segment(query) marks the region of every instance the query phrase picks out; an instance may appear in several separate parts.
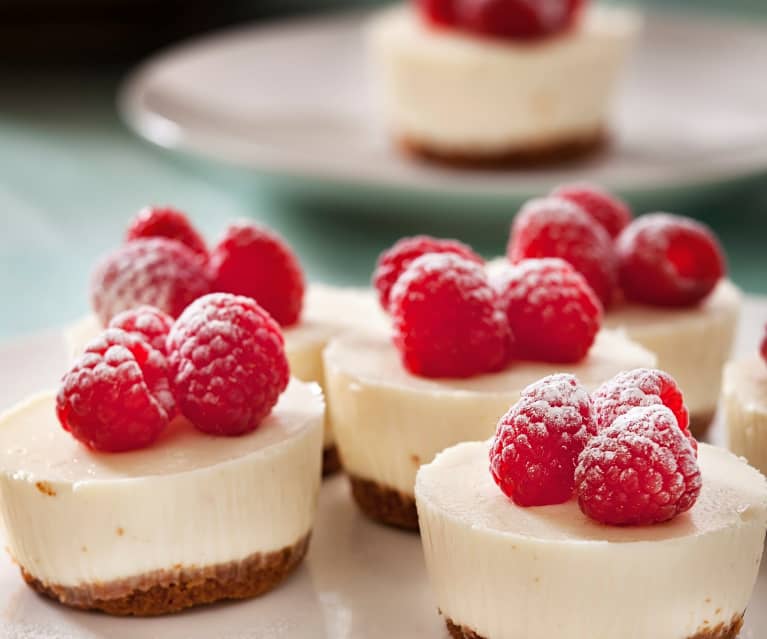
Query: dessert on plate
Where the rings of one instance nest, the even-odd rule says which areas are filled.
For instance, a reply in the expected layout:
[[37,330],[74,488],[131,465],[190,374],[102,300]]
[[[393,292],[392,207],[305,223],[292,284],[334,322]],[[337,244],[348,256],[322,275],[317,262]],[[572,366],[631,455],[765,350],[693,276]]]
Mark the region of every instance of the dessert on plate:
[[670,377],[657,371],[635,371],[605,385],[592,399],[571,375],[557,375],[530,386],[499,423],[495,437],[489,441],[461,443],[442,452],[418,471],[415,491],[427,568],[437,602],[451,635],[458,639],[591,639],[598,636],[629,639],[734,639],[739,633],[758,573],[767,527],[767,481],[756,469],[726,450],[693,441],[677,392]]
[[532,0],[422,0],[384,10],[373,19],[366,34],[375,81],[389,129],[401,146],[417,156],[459,164],[527,163],[560,160],[592,151],[602,146],[607,137],[610,102],[624,64],[641,28],[641,16],[629,7],[590,6],[581,0],[556,0],[538,3]]
[[[598,294],[605,308],[604,324],[607,328],[624,330],[630,338],[656,354],[658,367],[672,374],[684,390],[691,417],[691,430],[699,437],[706,432],[714,416],[721,383],[722,369],[730,354],[741,306],[741,292],[726,276],[726,264],[723,252],[713,232],[702,224],[691,219],[663,213],[644,215],[632,221],[630,208],[616,197],[593,185],[577,184],[559,187],[548,197],[527,202],[513,222],[507,257],[512,261],[534,257],[563,257],[583,274]],[[500,263],[493,261],[491,271]]]
[[278,324],[250,298],[217,293],[197,299],[175,322],[159,310],[145,307],[119,315],[122,328],[110,328],[94,339],[63,379],[59,393],[40,393],[0,416],[0,518],[11,554],[30,587],[68,606],[120,615],[158,615],[220,600],[253,597],[272,589],[299,565],[308,548],[320,482],[324,403],[318,385],[288,379],[288,368]]
[[746,458],[749,463],[767,475],[767,335],[762,343],[760,356],[756,355],[729,362],[725,367],[722,394],[728,446],[733,452]]
[[374,278],[382,303],[391,315],[395,335],[383,331],[349,334],[332,339],[324,353],[329,415],[345,471],[350,477],[353,496],[364,513],[378,522],[411,529],[418,528],[413,489],[418,468],[441,450],[456,443],[491,436],[498,418],[519,396],[520,391],[537,377],[562,370],[578,374],[591,389],[623,370],[654,365],[655,356],[616,332],[600,331],[601,305],[583,277],[562,260],[529,260],[498,273],[493,283],[487,278],[480,258],[458,243],[425,238],[407,238],[382,255]]
[[[170,208],[148,207],[140,212],[127,231],[125,245],[105,258],[94,273],[91,301],[95,311],[66,328],[65,337],[70,354],[76,358],[90,340],[102,330],[116,313],[141,304],[157,306],[175,318],[192,299],[213,290],[251,296],[275,317],[282,327],[291,374],[300,380],[324,384],[321,353],[329,338],[355,326],[374,327],[387,321],[376,305],[372,292],[361,288],[337,287],[314,283],[306,285],[298,259],[282,239],[270,230],[245,222],[232,224],[216,246],[210,252],[204,240],[182,213]],[[326,427],[324,438],[324,468],[326,473],[338,470],[339,463],[331,431]],[[183,247],[169,246],[171,240],[182,243]]]

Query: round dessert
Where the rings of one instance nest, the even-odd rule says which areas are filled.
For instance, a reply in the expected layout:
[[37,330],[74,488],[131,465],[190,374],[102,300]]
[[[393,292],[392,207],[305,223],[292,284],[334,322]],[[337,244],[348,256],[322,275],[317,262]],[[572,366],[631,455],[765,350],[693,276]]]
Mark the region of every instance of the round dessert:
[[386,119],[393,134],[405,149],[423,157],[461,164],[521,162],[557,160],[591,151],[603,144],[610,99],[620,71],[641,27],[640,15],[628,8],[596,7],[585,12],[574,26],[547,37],[533,40],[510,37],[485,37],[456,27],[444,28],[427,23],[414,8],[403,6],[385,10],[371,23],[367,36]]
[[585,358],[576,363],[560,364],[526,361],[515,362],[500,372],[459,379],[431,379],[410,374],[403,366],[399,354],[387,333],[350,334],[333,339],[325,350],[324,356],[329,415],[345,471],[349,475],[355,500],[365,514],[382,523],[417,530],[418,524],[413,491],[418,467],[431,461],[438,452],[459,442],[489,437],[494,431],[499,417],[518,399],[521,391],[534,380],[555,372],[566,371],[577,375],[588,389],[593,389],[619,372],[633,368],[654,366],[655,358],[650,352],[617,333],[601,330]]
[[460,639],[590,639],[594,637],[620,637],[626,639],[732,639],[737,635],[757,577],[767,526],[767,481],[758,472],[727,451],[701,443],[698,450],[702,488],[694,507],[665,523],[647,526],[606,526],[586,517],[574,499],[561,504],[527,508],[516,505],[498,489],[488,469],[488,443],[484,442],[463,443],[446,450],[418,472],[415,490],[427,567],[440,610],[453,637]]
[[54,394],[36,396],[0,417],[0,521],[5,529],[9,551],[30,587],[69,606],[121,615],[158,615],[220,600],[253,597],[272,589],[297,567],[306,552],[313,523],[319,486],[324,403],[318,386],[292,380],[273,411],[254,432],[238,437],[213,437],[193,428],[182,418],[177,418],[150,448],[117,454],[96,452],[77,442],[57,423]]
[[733,452],[746,458],[751,464],[767,476],[767,365],[764,360],[755,356],[728,363],[725,368],[722,393],[726,424],[728,446]]

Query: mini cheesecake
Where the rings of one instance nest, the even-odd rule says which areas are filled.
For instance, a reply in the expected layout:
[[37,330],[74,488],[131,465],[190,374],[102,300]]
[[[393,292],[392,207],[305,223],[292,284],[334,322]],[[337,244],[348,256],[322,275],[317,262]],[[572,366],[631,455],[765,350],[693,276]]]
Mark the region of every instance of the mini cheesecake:
[[393,134],[407,150],[432,159],[461,163],[495,163],[555,160],[593,150],[604,141],[610,100],[621,68],[642,26],[639,14],[627,8],[596,7],[588,11],[572,30],[533,42],[483,38],[453,29],[437,28],[424,22],[413,7],[399,5],[376,16],[368,28],[367,41],[386,120]]
[[682,389],[690,414],[690,429],[696,437],[702,436],[709,427],[715,414],[721,385],[722,370],[731,352],[742,301],[739,289],[730,280],[722,280],[708,297],[701,304],[688,308],[666,308],[627,303],[617,305],[605,314],[604,323],[607,328],[623,329],[630,338],[656,354],[658,367],[672,375]]
[[639,367],[653,367],[656,359],[651,353],[617,333],[601,331],[585,360],[576,364],[558,365],[533,362],[515,362],[502,372],[455,380],[422,378],[411,374],[402,366],[399,354],[386,333],[350,334],[332,339],[324,353],[329,416],[344,468],[350,478],[354,499],[365,514],[382,523],[410,529],[418,528],[413,490],[418,467],[431,461],[438,452],[459,442],[489,437],[494,433],[498,419],[519,399],[520,392],[533,381],[556,372],[572,372],[591,390],[619,372]]
[[324,403],[318,385],[292,380],[270,416],[252,433],[236,438],[206,436],[179,417],[151,448],[119,454],[100,453],[89,450],[64,431],[56,419],[54,395],[44,394],[33,398],[0,417],[0,521],[5,531],[9,551],[30,587],[70,607],[99,610],[116,615],[159,615],[221,600],[254,597],[272,589],[297,567],[307,551],[319,491]]
[[[348,287],[337,287],[320,284],[311,284],[307,290],[302,318],[297,325],[283,329],[285,348],[292,375],[302,381],[316,382],[324,388],[324,376],[322,358],[322,351],[330,338],[353,328],[373,329],[387,326],[388,320],[379,307],[372,289]],[[90,314],[67,328],[64,335],[71,358],[79,357],[85,347],[102,329],[95,314]],[[323,473],[328,474],[339,469],[340,465],[332,431],[326,426],[324,433],[323,456]]]
[[737,454],[742,456],[763,473],[767,475],[767,365],[762,358],[754,357],[731,362],[725,367],[722,396],[725,415],[728,447]]
[[727,451],[704,444],[699,446],[699,462],[704,486],[694,508],[664,524],[636,527],[607,527],[584,516],[574,499],[561,505],[521,508],[500,492],[488,469],[488,443],[471,441],[446,450],[419,471],[415,490],[427,568],[439,608],[453,637],[457,639],[591,639],[734,639],[737,635],[757,577],[767,525],[767,482],[761,474]]

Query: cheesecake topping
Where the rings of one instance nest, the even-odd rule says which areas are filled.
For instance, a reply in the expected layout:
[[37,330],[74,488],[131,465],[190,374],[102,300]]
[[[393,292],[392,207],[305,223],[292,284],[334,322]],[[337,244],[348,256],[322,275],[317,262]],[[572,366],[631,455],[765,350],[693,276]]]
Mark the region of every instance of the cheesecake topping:
[[208,251],[205,241],[191,223],[185,214],[171,207],[148,206],[141,210],[130,224],[126,232],[126,241],[150,237],[163,237],[178,241],[197,254],[205,261],[208,259]]
[[580,207],[603,227],[613,239],[617,237],[624,228],[630,224],[633,214],[628,204],[619,198],[596,185],[588,184],[569,184],[560,186],[553,191],[551,195],[571,201]]
[[113,317],[109,324],[109,328],[119,328],[146,341],[155,349],[165,354],[166,350],[166,338],[173,324],[173,318],[155,307],[144,305],[125,311]]

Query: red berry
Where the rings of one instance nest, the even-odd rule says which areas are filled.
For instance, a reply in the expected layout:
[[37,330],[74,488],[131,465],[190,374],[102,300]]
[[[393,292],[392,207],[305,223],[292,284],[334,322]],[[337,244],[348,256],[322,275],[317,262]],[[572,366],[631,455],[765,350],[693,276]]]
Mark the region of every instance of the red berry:
[[254,298],[283,328],[298,323],[301,312],[305,287],[303,274],[299,261],[291,249],[279,235],[264,227],[246,222],[240,222],[229,226],[224,235],[211,253],[210,262],[214,278],[214,290]]
[[253,431],[271,411],[288,383],[289,371],[281,330],[272,317],[251,298],[223,293],[214,293],[198,299],[186,309],[173,326],[167,340],[168,354],[174,391],[181,413],[200,430],[209,434],[232,436]]
[[509,260],[514,263],[527,258],[558,257],[568,262],[581,273],[597,295],[605,308],[610,305],[615,291],[617,278],[617,263],[612,241],[608,233],[577,205],[561,198],[549,197],[528,202],[517,215],[512,226],[511,235],[507,250]]
[[539,0],[457,0],[457,14],[460,27],[470,32],[493,37],[524,40],[541,38],[561,32],[571,27],[576,21],[583,5],[583,0],[547,0],[543,2]]
[[153,306],[140,306],[135,308],[124,311],[113,317],[109,324],[109,328],[119,328],[146,341],[156,350],[165,353],[166,339],[173,324],[173,318]]
[[631,221],[633,216],[630,208],[625,202],[597,186],[586,184],[571,184],[558,187],[552,192],[552,196],[560,197],[570,201],[579,206],[605,229],[611,237],[615,238]]
[[431,254],[424,255],[414,260],[398,279],[391,292],[390,308],[394,326],[394,343],[400,352],[404,366],[413,374],[429,377],[465,377],[501,370],[510,359],[511,335],[506,317],[499,305],[498,295],[489,283],[482,265],[453,254]]
[[551,362],[577,362],[586,356],[600,327],[602,318],[602,307],[594,292],[583,277],[566,262],[557,258],[523,260],[514,265],[506,265],[491,276],[491,282],[501,295],[501,307],[505,310],[515,342],[515,356],[522,359]]
[[726,270],[723,252],[713,232],[705,225],[689,218],[663,213],[655,213],[640,217],[625,229],[618,238],[616,244],[619,260],[620,282],[627,299],[641,303],[662,306],[688,306],[696,304],[708,295],[724,275]]
[[429,236],[421,235],[401,239],[380,255],[373,276],[373,285],[378,292],[380,304],[384,310],[389,311],[391,290],[398,278],[409,265],[417,258],[428,253],[448,253],[458,255],[468,260],[480,264],[484,263],[483,259],[478,255],[467,245],[455,240],[433,238]]
[[580,454],[589,439],[595,432],[589,395],[573,375],[557,374],[542,379],[524,390],[519,401],[501,419],[490,448],[490,470],[495,481],[504,493],[520,506],[538,506],[562,503],[573,497],[575,467]]
[[126,240],[130,241],[141,238],[156,237],[163,237],[175,240],[185,245],[195,253],[207,260],[208,252],[205,242],[184,213],[170,207],[158,207],[150,206],[141,210],[130,224],[126,232]]
[[666,406],[655,405],[634,408],[617,418],[612,425],[592,438],[581,453],[575,475],[576,489],[581,510],[588,516],[602,523],[614,525],[645,525],[667,521],[688,510],[694,505],[700,492],[702,482],[695,452],[688,439],[679,428],[675,415]]
[[120,329],[108,329],[87,345],[84,354],[63,377],[56,401],[57,416],[63,428],[88,447],[99,451],[118,452],[142,448],[152,444],[175,415],[175,405],[169,382],[165,357],[143,340]]
[[416,0],[417,5],[421,15],[427,23],[436,26],[451,26],[455,24],[456,20],[456,0]]
[[106,326],[117,313],[142,305],[153,306],[176,318],[190,302],[210,291],[210,278],[205,267],[194,253],[178,242],[164,238],[149,238],[131,241],[108,255],[98,264],[92,278],[91,293],[92,305],[102,324]]
[[767,330],[761,344],[761,350],[760,348],[761,355],[765,362],[767,363]]

